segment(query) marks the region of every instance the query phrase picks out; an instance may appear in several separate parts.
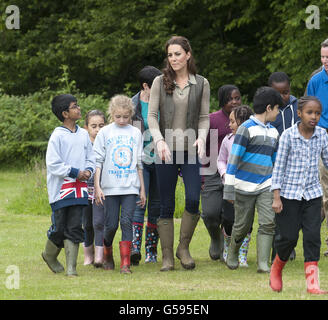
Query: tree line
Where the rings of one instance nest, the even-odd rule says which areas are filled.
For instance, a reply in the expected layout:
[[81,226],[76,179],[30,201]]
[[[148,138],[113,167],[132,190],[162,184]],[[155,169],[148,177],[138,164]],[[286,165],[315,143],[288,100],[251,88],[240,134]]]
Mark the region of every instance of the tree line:
[[[172,1],[156,0],[64,0],[60,1],[14,0],[20,12],[20,30],[7,30],[4,23],[0,24],[0,87],[3,92],[12,95],[24,95],[38,91],[43,88],[54,90],[60,85],[59,80],[62,73],[61,66],[68,66],[69,78],[75,81],[78,89],[87,94],[98,94],[108,97],[125,90],[137,91],[138,87],[136,79],[137,72],[145,65],[153,65],[159,68],[163,68],[164,52],[164,44],[171,35],[176,34],[185,36],[190,40],[197,63],[199,73],[207,77],[215,94],[220,86],[227,83],[233,83],[240,87],[242,94],[252,95],[257,87],[266,83],[270,73],[276,71],[285,71],[292,79],[292,93],[297,96],[302,94],[309,76],[313,70],[320,66],[320,43],[327,37],[328,17],[328,7],[325,0],[316,1],[316,5],[320,11],[320,29],[308,29],[305,22],[309,15],[306,10],[312,1],[282,0],[271,1],[249,0],[176,0]],[[6,18],[5,8],[13,2],[5,0],[0,6],[4,22]]]
[[[56,94],[69,91],[78,96],[83,113],[94,107],[106,111],[109,97],[117,93],[125,93],[131,96],[138,91],[137,72],[147,64],[161,69],[165,58],[164,45],[173,34],[187,36],[192,46],[199,73],[209,80],[211,87],[211,111],[217,110],[217,91],[220,86],[230,83],[238,86],[243,96],[243,102],[251,102],[255,89],[266,84],[270,73],[284,70],[290,77],[292,94],[299,98],[303,94],[310,74],[320,66],[320,44],[328,35],[328,7],[325,0],[318,0],[315,7],[320,11],[314,24],[316,28],[309,28],[307,22],[314,18],[306,11],[312,1],[286,0],[265,1],[255,0],[169,0],[64,0],[60,1],[18,0],[13,1],[5,0],[0,4],[1,21],[0,26],[0,116],[3,120],[0,124],[0,160],[11,163],[13,158],[28,160],[37,153],[44,154],[49,134],[58,123],[50,111],[50,100]],[[7,29],[6,25],[9,19],[5,9],[10,5],[15,5],[19,10],[19,28]]]

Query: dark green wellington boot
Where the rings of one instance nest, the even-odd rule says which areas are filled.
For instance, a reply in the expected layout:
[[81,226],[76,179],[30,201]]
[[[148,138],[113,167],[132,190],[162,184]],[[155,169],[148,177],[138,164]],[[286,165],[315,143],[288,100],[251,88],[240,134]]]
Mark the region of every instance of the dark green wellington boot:
[[270,273],[269,259],[270,259],[272,244],[273,239],[273,235],[261,234],[257,234],[257,272],[260,273]]
[[239,250],[242,244],[243,238],[241,241],[237,242],[233,235],[231,237],[230,244],[228,248],[228,251],[226,263],[228,267],[228,268],[233,270],[238,268],[239,264]]
[[195,269],[195,260],[191,257],[189,249],[189,245],[191,241],[193,234],[199,220],[200,216],[199,214],[192,214],[187,211],[184,211],[181,222],[180,231],[180,235],[179,244],[176,252],[176,256],[180,261],[183,268],[188,269]]
[[210,236],[210,240],[209,255],[212,260],[216,260],[220,259],[223,255],[223,241],[224,241],[220,226],[212,224],[207,223],[206,225],[204,221],[204,223]]
[[69,276],[77,276],[76,267],[78,254],[79,248],[79,243],[74,243],[71,241],[67,239],[65,241],[64,239],[64,244],[66,259],[66,268],[67,266],[66,275]]
[[46,243],[45,249],[41,254],[43,259],[46,263],[52,272],[56,273],[60,273],[64,271],[64,268],[61,263],[57,260],[57,256],[58,256],[62,248],[58,248],[52,241],[48,239]]
[[161,271],[169,271],[174,269],[174,255],[173,251],[174,239],[174,225],[173,218],[170,219],[166,218],[160,218],[157,223],[161,246],[162,254],[162,266],[160,270]]

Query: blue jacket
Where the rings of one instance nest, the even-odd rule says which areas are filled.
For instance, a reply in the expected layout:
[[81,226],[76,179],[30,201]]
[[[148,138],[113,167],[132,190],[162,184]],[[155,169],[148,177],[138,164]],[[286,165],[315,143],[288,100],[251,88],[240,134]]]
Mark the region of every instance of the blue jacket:
[[282,107],[279,108],[279,113],[275,121],[270,124],[275,127],[278,131],[280,136],[281,135],[283,131],[295,124],[296,122],[300,120],[297,114],[297,98],[291,95],[290,94],[290,99],[288,104],[286,106]]
[[319,126],[327,129],[328,127],[328,77],[327,73],[324,68],[322,71],[314,75],[310,80],[308,84],[307,91],[307,95],[310,96],[314,96],[318,98],[321,102],[322,106],[322,113],[318,124]]

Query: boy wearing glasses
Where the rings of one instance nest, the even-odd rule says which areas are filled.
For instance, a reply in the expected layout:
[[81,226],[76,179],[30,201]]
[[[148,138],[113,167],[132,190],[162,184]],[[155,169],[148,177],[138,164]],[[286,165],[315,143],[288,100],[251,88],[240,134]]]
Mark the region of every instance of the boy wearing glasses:
[[95,158],[88,132],[76,124],[76,121],[81,118],[81,111],[76,98],[69,94],[63,94],[55,97],[52,101],[52,111],[63,124],[55,129],[49,140],[46,156],[47,176],[47,185],[49,201],[52,211],[52,224],[47,233],[48,239],[42,257],[50,269],[55,273],[59,273],[64,271],[63,265],[56,259],[63,247],[65,250],[67,268],[66,272],[68,276],[77,276],[76,265],[79,247],[79,243],[84,241],[84,235],[82,227],[82,209],[84,205],[88,205],[88,195],[86,182],[94,172],[95,166]]

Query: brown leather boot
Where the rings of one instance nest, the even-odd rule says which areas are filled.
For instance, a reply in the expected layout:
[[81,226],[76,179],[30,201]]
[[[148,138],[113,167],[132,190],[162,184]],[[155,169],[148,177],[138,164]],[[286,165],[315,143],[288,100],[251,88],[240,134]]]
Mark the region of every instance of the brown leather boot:
[[107,248],[104,244],[103,249],[104,249],[103,256],[103,268],[106,270],[114,270],[115,266],[113,258],[113,255],[112,246],[108,247]]

